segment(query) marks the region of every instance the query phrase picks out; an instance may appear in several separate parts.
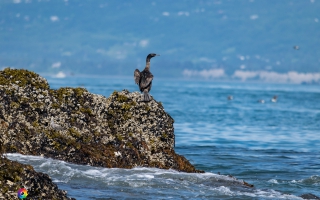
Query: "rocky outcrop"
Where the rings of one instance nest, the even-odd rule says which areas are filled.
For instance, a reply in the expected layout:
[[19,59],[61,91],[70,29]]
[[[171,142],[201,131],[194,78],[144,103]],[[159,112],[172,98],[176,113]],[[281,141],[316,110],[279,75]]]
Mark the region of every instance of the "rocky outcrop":
[[50,89],[49,85],[45,79],[34,73],[26,70],[7,69],[0,71],[0,129],[3,142],[3,148],[5,152],[16,152],[24,154],[41,155],[78,164],[88,164],[93,166],[127,168],[139,166],[154,167],[165,169],[173,169],[186,172],[203,172],[195,169],[186,158],[175,153],[174,148],[175,139],[173,125],[174,121],[168,113],[166,113],[161,103],[153,99],[149,102],[140,102],[141,94],[137,92],[130,93],[127,89],[120,92],[115,91],[107,98],[101,95],[93,94],[82,88],[61,88],[57,90]]
[[41,199],[55,199],[64,200],[71,199],[66,196],[67,192],[59,189],[51,180],[48,175],[34,171],[31,165],[26,165],[0,157],[0,199],[9,200],[13,200],[18,199],[17,193],[20,188],[26,188],[28,193],[27,199],[32,199],[36,200]]
[[301,198],[305,199],[320,200],[320,198],[317,196],[313,194],[309,193],[305,194],[304,194],[300,196]]

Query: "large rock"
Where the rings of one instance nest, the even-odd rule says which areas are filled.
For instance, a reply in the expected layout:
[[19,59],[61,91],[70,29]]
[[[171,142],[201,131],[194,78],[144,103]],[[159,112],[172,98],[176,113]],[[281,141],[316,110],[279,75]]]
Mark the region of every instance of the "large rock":
[[168,113],[166,113],[161,103],[153,99],[149,102],[140,102],[141,94],[137,92],[130,93],[129,91],[113,92],[109,98],[97,94],[93,94],[82,88],[61,88],[57,90],[50,89],[49,85],[45,79],[34,73],[26,70],[19,70],[7,68],[0,72],[0,129],[3,142],[3,151],[8,152],[16,152],[24,154],[41,155],[78,164],[88,164],[94,166],[125,168],[130,168],[138,166],[151,167],[166,169],[173,169],[186,172],[200,172],[183,157],[175,153],[174,148],[175,139],[173,125],[174,121]]

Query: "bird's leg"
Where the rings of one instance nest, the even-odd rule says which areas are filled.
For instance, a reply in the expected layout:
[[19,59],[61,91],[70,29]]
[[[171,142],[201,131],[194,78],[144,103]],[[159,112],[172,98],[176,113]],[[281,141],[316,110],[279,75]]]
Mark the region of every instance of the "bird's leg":
[[147,89],[146,88],[143,92],[143,101],[147,102],[151,100],[151,96],[149,94]]

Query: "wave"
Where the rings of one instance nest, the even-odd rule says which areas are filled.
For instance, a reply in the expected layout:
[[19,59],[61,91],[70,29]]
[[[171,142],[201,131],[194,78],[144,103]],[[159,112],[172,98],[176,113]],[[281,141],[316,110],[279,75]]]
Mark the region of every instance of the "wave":
[[279,73],[275,71],[265,71],[261,70],[259,71],[239,70],[235,70],[233,75],[229,76],[225,73],[224,69],[220,68],[216,69],[212,69],[194,70],[184,69],[182,73],[186,78],[194,77],[198,77],[206,79],[223,79],[230,80],[234,79],[243,81],[250,80],[257,80],[270,83],[291,83],[298,84],[305,83],[320,82],[320,73],[300,73],[296,71],[289,71],[285,73]]
[[320,176],[316,175],[314,175],[304,179],[296,180],[282,181],[275,179],[271,179],[266,182],[277,185],[283,184],[298,185],[303,185],[304,187],[311,186],[320,186]]
[[308,177],[309,178],[298,180],[294,180],[290,182],[292,183],[301,183],[305,185],[309,185],[320,186],[320,176],[316,175],[315,175]]
[[[9,153],[4,155],[10,159],[26,164],[32,165],[36,171],[47,173],[59,187],[63,187],[62,189],[67,190],[69,195],[78,199],[95,199],[104,196],[108,196],[112,198],[128,198],[139,199],[147,198],[157,199],[162,197],[178,199],[184,198],[201,199],[219,198],[234,199],[234,197],[253,198],[262,198],[272,199],[276,198],[287,199],[302,199],[299,197],[288,194],[284,194],[278,191],[244,187],[242,180],[238,180],[231,176],[226,176],[208,172],[203,174],[188,173],[178,172],[174,170],[165,170],[154,168],[149,168],[139,167],[131,169],[107,168],[94,167],[85,165],[77,165],[58,160],[36,156],[28,156],[15,153]],[[316,180],[316,183],[319,183],[319,177],[314,177],[309,180]],[[92,191],[96,191],[93,195]]]

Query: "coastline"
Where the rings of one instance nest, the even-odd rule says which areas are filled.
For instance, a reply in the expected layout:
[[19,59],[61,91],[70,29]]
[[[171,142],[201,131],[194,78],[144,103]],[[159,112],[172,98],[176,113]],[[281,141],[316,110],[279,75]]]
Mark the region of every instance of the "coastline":
[[[140,101],[140,93],[131,93],[126,90],[120,92],[114,91],[109,98],[100,95],[92,94],[83,88],[60,88],[56,90],[51,89],[46,79],[33,72],[7,68],[0,72],[0,107],[1,153],[20,153],[26,155],[35,155],[62,160],[73,163],[78,164],[112,168],[132,168],[137,166],[146,167],[156,167],[162,169],[173,169],[179,171],[195,173],[203,173],[204,171],[198,170],[184,157],[175,153],[174,148],[175,139],[173,125],[174,121],[168,113],[166,113],[161,103],[153,99],[147,103]],[[4,198],[12,198],[17,195],[17,189],[24,187],[30,188],[30,199],[39,197],[40,194],[32,190],[44,193],[40,186],[32,185],[26,182],[31,175],[43,177],[35,179],[42,183],[47,182],[54,186],[48,188],[60,195],[58,199],[66,198],[66,192],[60,191],[47,175],[34,172],[32,167],[14,162],[1,157],[1,170],[3,187],[1,191]],[[9,165],[14,165],[19,173],[7,171]],[[7,176],[12,173],[14,177]]]

